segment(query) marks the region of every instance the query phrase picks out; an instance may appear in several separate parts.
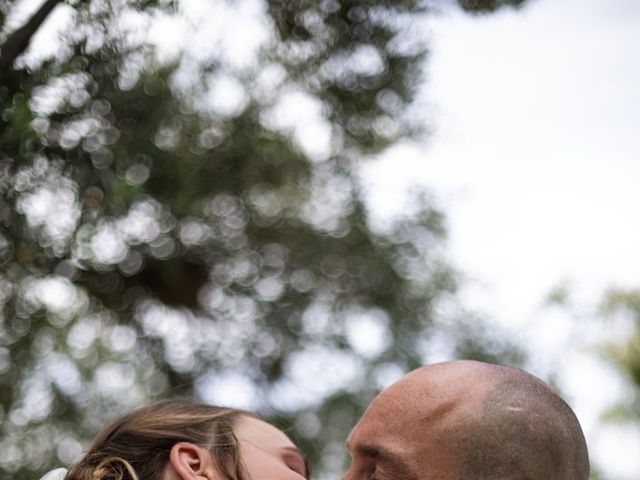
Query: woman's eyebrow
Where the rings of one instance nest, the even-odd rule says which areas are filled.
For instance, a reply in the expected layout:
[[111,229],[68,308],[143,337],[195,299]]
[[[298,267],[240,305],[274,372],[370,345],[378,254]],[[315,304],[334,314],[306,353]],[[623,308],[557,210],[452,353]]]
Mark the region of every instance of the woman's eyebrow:
[[282,450],[292,452],[298,455],[302,458],[304,459],[304,455],[302,453],[297,447],[291,446],[284,446],[279,448]]

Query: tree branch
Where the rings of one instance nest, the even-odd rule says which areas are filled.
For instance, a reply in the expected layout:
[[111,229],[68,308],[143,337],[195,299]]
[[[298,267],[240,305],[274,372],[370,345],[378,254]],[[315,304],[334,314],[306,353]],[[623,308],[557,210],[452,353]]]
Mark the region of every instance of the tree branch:
[[51,12],[62,0],[46,0],[40,8],[25,25],[12,33],[1,47],[0,58],[0,80],[7,78],[17,57],[26,50],[33,36]]

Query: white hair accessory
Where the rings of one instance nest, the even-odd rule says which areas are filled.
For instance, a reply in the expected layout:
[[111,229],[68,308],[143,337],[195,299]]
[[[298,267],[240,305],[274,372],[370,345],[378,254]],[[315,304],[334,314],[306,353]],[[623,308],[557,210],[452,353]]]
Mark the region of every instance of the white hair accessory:
[[68,471],[67,469],[63,468],[57,468],[50,471],[43,476],[40,480],[63,480]]

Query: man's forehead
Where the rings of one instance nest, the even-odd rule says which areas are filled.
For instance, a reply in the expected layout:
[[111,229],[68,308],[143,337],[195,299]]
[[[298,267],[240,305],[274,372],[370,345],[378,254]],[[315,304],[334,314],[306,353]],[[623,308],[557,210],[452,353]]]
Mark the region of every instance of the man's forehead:
[[400,412],[406,410],[410,404],[414,402],[416,398],[416,392],[412,391],[408,384],[402,383],[397,383],[379,393],[372,402],[370,408],[374,407],[383,412]]
[[407,430],[432,427],[446,419],[456,417],[456,413],[464,406],[474,405],[486,394],[487,382],[480,376],[451,379],[455,381],[443,381],[442,370],[449,369],[447,364],[444,368],[432,369],[422,369],[409,374],[380,393],[373,401],[354,430],[366,434],[370,431],[382,428],[388,431],[392,431],[396,428]]
[[385,390],[375,397],[365,412],[359,423],[368,424],[375,424],[382,421],[386,426],[398,422],[412,409],[411,405],[415,398],[407,393],[401,388],[395,386]]
[[370,444],[373,439],[385,439],[398,441],[404,438],[406,441],[407,426],[411,424],[415,414],[419,414],[411,405],[412,400],[397,389],[388,389],[379,394],[372,402],[351,432],[347,440],[347,446],[353,448],[363,444]]
[[381,392],[372,402],[368,410],[384,416],[388,419],[391,419],[408,415],[414,418],[431,405],[438,402],[442,397],[445,392],[440,389],[433,389],[434,386],[425,375],[417,376],[413,376],[410,374]]
[[429,403],[441,401],[447,401],[457,398],[464,398],[468,400],[472,397],[483,396],[494,382],[486,365],[477,362],[467,361],[456,361],[437,364],[415,370],[406,375],[387,390],[395,395],[406,395],[406,397],[422,403]]

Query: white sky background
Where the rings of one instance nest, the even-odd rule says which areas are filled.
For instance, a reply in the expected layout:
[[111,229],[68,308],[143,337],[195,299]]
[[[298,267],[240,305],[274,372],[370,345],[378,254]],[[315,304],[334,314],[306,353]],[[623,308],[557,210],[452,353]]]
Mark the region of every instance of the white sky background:
[[432,112],[434,132],[426,146],[398,146],[364,170],[375,212],[383,217],[401,211],[407,189],[414,184],[430,186],[447,215],[450,235],[448,245],[451,258],[468,279],[461,298],[466,306],[486,313],[531,348],[533,371],[540,375],[557,374],[586,431],[593,459],[612,480],[640,479],[640,431],[599,425],[597,414],[623,392],[618,378],[594,358],[593,343],[622,326],[583,320],[580,324],[561,309],[545,306],[545,300],[551,289],[561,284],[569,285],[578,311],[592,309],[606,287],[640,287],[640,224],[636,221],[640,195],[640,27],[640,2],[633,0],[533,0],[521,11],[506,10],[478,19],[452,10],[430,20],[431,50],[423,99]]
[[[470,17],[454,10],[429,19],[431,53],[427,66],[427,79],[421,100],[429,112],[434,131],[425,146],[400,145],[362,170],[374,213],[382,218],[402,211],[406,191],[414,184],[429,186],[447,215],[449,231],[448,250],[452,261],[467,277],[461,300],[465,306],[487,314],[532,349],[531,369],[541,377],[556,373],[585,429],[593,458],[611,480],[640,479],[640,431],[602,426],[597,422],[598,413],[623,392],[620,381],[588,349],[608,331],[615,334],[620,325],[576,320],[559,308],[545,306],[544,300],[553,286],[568,284],[579,312],[594,307],[606,286],[640,287],[640,223],[636,221],[636,206],[640,204],[640,53],[640,3],[636,0],[530,0],[530,4],[518,13],[508,9],[485,17]],[[46,56],[51,49],[53,34],[44,32],[32,50]],[[251,50],[251,36],[226,43]],[[36,6],[41,0],[24,0],[24,5]],[[211,3],[192,1],[192,5],[212,7]],[[245,1],[239,4],[254,7],[261,2]],[[58,10],[61,25],[65,11]]]

